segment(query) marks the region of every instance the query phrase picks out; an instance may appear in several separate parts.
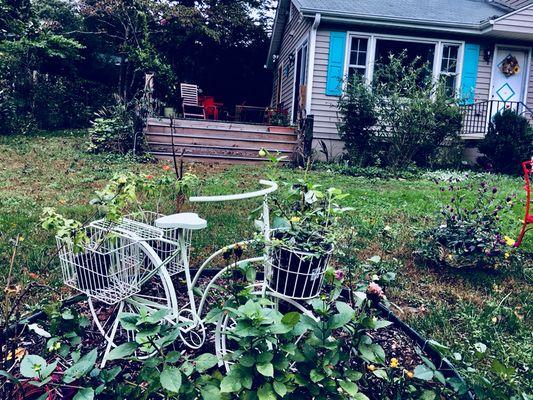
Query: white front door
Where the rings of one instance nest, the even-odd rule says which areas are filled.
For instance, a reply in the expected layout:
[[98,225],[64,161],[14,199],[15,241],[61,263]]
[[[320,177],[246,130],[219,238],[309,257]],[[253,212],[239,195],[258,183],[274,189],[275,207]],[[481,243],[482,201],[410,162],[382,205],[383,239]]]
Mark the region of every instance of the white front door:
[[520,48],[497,46],[493,64],[492,81],[491,100],[495,100],[492,111],[493,115],[499,111],[501,111],[505,108],[520,109],[521,105],[515,102],[524,102],[525,98],[525,88],[528,70],[529,54],[529,50]]

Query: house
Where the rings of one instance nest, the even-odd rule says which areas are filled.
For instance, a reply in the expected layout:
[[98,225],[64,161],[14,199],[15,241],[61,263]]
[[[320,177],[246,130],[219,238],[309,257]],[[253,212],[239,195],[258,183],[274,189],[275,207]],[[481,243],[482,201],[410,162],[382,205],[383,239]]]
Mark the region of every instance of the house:
[[485,134],[490,116],[504,107],[512,107],[528,117],[533,116],[533,0],[283,0],[279,0],[266,67],[274,71],[272,105],[280,105],[288,110],[292,122],[305,115],[314,115],[314,143],[324,141],[335,153],[343,149],[337,131],[337,103],[342,90],[342,81],[353,74],[359,74],[372,82],[375,63],[391,53],[407,52],[408,57],[420,56],[433,68],[434,80],[444,75],[447,85],[461,98],[465,108],[463,135],[467,139],[479,139]]

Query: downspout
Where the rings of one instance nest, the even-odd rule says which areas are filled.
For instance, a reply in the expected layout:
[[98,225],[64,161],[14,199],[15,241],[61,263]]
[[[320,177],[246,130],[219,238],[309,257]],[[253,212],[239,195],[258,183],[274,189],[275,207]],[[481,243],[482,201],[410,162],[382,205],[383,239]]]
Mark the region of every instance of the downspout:
[[308,76],[307,83],[306,98],[305,111],[306,115],[312,114],[311,113],[312,98],[313,86],[315,61],[316,41],[317,32],[321,19],[321,14],[316,12],[315,17],[313,24],[311,28],[309,44]]

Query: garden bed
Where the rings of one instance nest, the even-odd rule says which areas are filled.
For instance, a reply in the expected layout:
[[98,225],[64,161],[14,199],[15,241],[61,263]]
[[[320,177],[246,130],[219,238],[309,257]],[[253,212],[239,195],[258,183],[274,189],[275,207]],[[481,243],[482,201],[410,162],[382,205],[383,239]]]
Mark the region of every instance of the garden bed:
[[[368,332],[374,343],[380,345],[384,350],[387,357],[387,364],[392,359],[396,359],[401,368],[407,371],[412,371],[419,365],[423,364],[422,356],[428,357],[446,378],[453,378],[467,387],[464,381],[450,362],[442,358],[441,354],[431,346],[431,341],[423,338],[420,334],[402,321],[381,302],[375,306],[379,314],[393,324],[378,330]],[[45,312],[40,311],[27,318],[24,322],[12,327],[11,331],[16,330],[20,332],[19,347],[24,349],[26,354],[47,354],[47,338],[27,329],[28,325],[38,324],[39,328],[49,329],[50,322]],[[105,350],[106,344],[94,323],[90,323],[83,330],[81,337],[81,352],[84,353],[97,347],[100,356]],[[61,308],[90,321],[91,315],[85,296],[81,295],[67,299],[63,302]],[[192,350],[181,343],[179,339],[173,344],[173,349],[192,359],[206,353],[216,353],[212,335],[208,335],[206,342],[199,350]],[[385,389],[383,381],[371,375],[359,389],[371,399],[376,400],[383,398]],[[142,364],[119,360],[108,363],[106,368],[112,368],[118,366],[125,372],[134,376],[139,373]],[[179,283],[183,286],[183,282],[177,276],[173,279],[176,285],[178,296],[178,301],[182,306],[188,302],[187,292],[179,288]],[[198,282],[207,283],[219,270],[206,270]],[[340,299],[348,300],[349,295],[348,289],[344,289]],[[75,394],[65,390],[63,398],[68,399]],[[475,398],[468,392],[461,398],[468,399]],[[14,376],[18,365],[10,371]],[[262,280],[262,273],[258,273],[258,278]],[[55,355],[50,351],[49,356]],[[229,289],[222,287],[223,291]],[[196,271],[192,271],[193,277]]]

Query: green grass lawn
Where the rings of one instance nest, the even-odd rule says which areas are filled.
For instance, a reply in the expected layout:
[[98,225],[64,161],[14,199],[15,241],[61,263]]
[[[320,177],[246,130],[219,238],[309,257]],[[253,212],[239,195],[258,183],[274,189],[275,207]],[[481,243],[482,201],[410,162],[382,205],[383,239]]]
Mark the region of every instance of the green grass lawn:
[[[397,279],[385,289],[397,313],[425,335],[450,347],[451,351],[461,353],[463,360],[471,364],[475,359],[473,345],[481,341],[488,346],[489,360],[495,359],[517,370],[512,379],[491,374],[491,379],[507,381],[506,386],[517,385],[525,392],[533,392],[533,378],[529,369],[533,364],[531,334],[531,282],[528,275],[533,263],[530,256],[518,270],[486,273],[467,271],[438,271],[417,264],[412,254],[416,242],[425,228],[434,224],[440,205],[450,197],[429,179],[409,180],[384,180],[350,177],[323,170],[309,174],[309,179],[314,182],[343,189],[351,195],[345,204],[354,208],[347,220],[340,247],[343,253],[335,260],[340,267],[352,266],[365,278],[379,268],[397,272]],[[0,284],[4,283],[12,247],[10,240],[18,236],[22,237],[15,264],[15,278],[23,285],[36,278],[59,288],[61,284],[57,261],[48,266],[46,261],[54,249],[53,236],[40,227],[39,218],[43,207],[52,206],[70,217],[83,220],[93,215],[93,208],[87,204],[95,190],[101,188],[114,173],[130,171],[152,174],[160,173],[162,164],[141,164],[127,158],[107,155],[90,155],[84,152],[84,139],[79,132],[61,133],[28,137],[0,137]],[[252,235],[253,223],[249,211],[260,205],[256,200],[245,202],[188,206],[208,220],[209,228],[199,233],[194,241],[193,260],[196,264],[216,248]],[[259,189],[258,180],[267,176],[289,181],[303,177],[303,172],[286,169],[268,170],[264,167],[228,167],[192,166],[193,171],[203,178],[201,193],[211,195]],[[498,185],[502,197],[516,192],[523,200],[523,182],[518,178],[482,176],[491,185]],[[517,237],[523,212],[523,205],[517,205],[510,216],[502,222],[504,234]],[[367,267],[366,260],[375,255],[381,256],[382,263]],[[524,251],[533,252],[533,233],[524,242]],[[491,369],[490,361],[482,361],[479,367],[485,372]]]

